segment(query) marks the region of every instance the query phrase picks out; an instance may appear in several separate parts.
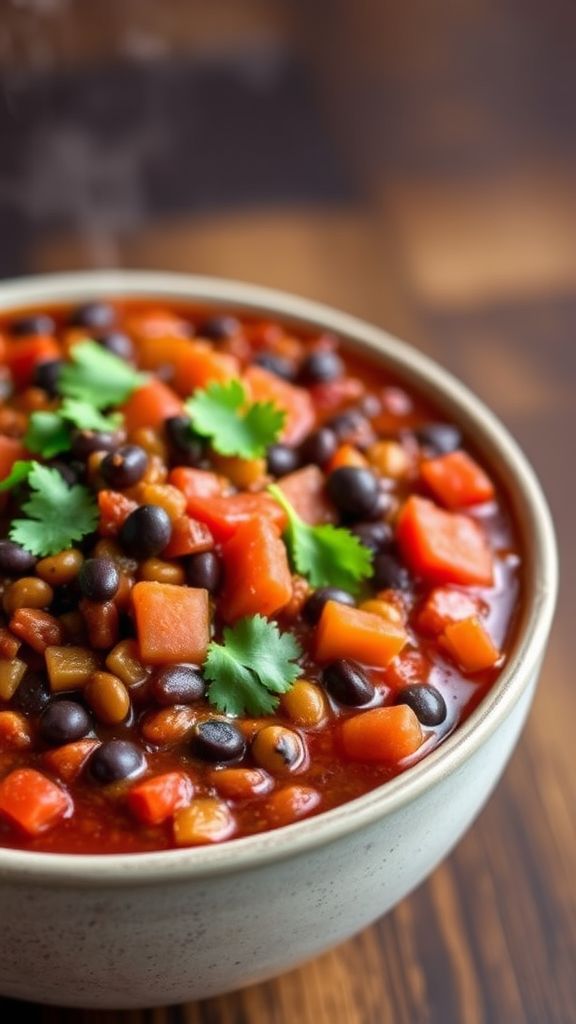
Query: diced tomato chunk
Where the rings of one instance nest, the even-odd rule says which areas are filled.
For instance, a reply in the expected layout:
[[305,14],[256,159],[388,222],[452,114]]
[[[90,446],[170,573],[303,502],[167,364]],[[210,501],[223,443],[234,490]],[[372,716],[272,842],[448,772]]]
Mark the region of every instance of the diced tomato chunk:
[[210,498],[223,494],[229,487],[225,478],[210,471],[185,467],[177,467],[170,472],[169,482],[183,493],[187,499]]
[[189,498],[187,508],[188,514],[207,525],[216,540],[224,542],[232,537],[241,525],[256,519],[262,519],[274,525],[278,533],[286,526],[286,515],[277,503],[266,493],[240,493],[229,496],[217,496],[209,498]]
[[413,495],[407,500],[400,513],[397,524],[397,539],[404,558],[414,573],[434,583],[452,583],[468,585],[490,586],[493,578],[492,554],[483,531],[479,525],[468,516],[442,510],[426,499]]
[[163,552],[163,557],[170,559],[213,550],[214,544],[214,539],[209,528],[204,524],[185,515],[174,520],[172,526],[172,534],[168,545]]
[[142,427],[156,428],[162,426],[166,419],[182,414],[182,403],[174,391],[159,379],[154,379],[135,390],[123,407],[126,430],[130,433]]
[[311,396],[307,390],[287,382],[261,367],[252,364],[245,372],[244,379],[253,401],[273,402],[287,413],[282,433],[282,440],[289,444],[298,444],[312,429],[316,420],[315,408]]
[[127,798],[130,809],[141,822],[147,825],[159,825],[171,817],[174,812],[190,803],[193,795],[193,786],[191,780],[182,772],[174,771],[146,779],[132,787]]
[[208,594],[207,590],[155,582],[141,581],[133,587],[131,594],[136,620],[138,642],[142,659],[152,665],[186,662],[200,664],[204,661],[210,637],[210,616]]
[[493,667],[498,661],[501,655],[482,623],[475,617],[471,617],[449,624],[441,637],[441,644],[452,656],[463,671],[472,673],[481,671]]
[[285,546],[273,524],[265,517],[250,519],[238,526],[231,540],[224,546],[223,555],[225,566],[225,584],[220,603],[220,610],[225,621],[231,622],[245,615],[261,614],[267,616],[272,616],[290,601],[292,594],[292,580]]
[[29,836],[34,837],[54,826],[72,811],[72,799],[63,789],[37,770],[29,768],[21,768],[13,771],[0,782],[0,813]]
[[449,508],[461,508],[489,501],[494,497],[494,486],[487,474],[465,451],[457,450],[423,462],[420,470],[422,477],[436,498]]
[[427,596],[418,613],[416,620],[416,627],[423,632],[432,635],[439,635],[449,623],[480,614],[484,604],[478,596],[453,587],[435,587]]
[[174,363],[174,388],[184,397],[188,396],[198,388],[203,388],[213,382],[224,382],[239,376],[240,368],[238,360],[231,354],[216,351],[212,346],[204,342],[197,341],[188,343],[186,350],[181,352]]
[[31,336],[9,342],[6,349],[5,362],[11,373],[15,386],[20,389],[28,386],[32,381],[36,367],[43,362],[53,361],[61,358],[61,349],[56,339],[50,336]]
[[325,478],[320,468],[315,465],[310,465],[284,476],[279,480],[278,485],[299,516],[306,522],[312,525],[334,522],[337,518],[334,507],[326,495]]
[[137,507],[137,503],[120,492],[108,490],[100,490],[97,495],[100,516],[98,530],[102,537],[115,537],[126,519]]
[[79,776],[90,755],[100,744],[99,740],[91,739],[82,739],[53,749],[46,752],[43,757],[44,764],[48,767],[50,771],[59,776],[64,782],[69,783]]

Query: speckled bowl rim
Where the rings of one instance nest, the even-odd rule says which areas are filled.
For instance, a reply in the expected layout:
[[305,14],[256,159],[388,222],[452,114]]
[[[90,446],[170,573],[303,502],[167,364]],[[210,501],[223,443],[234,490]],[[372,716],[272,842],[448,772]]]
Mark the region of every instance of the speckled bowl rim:
[[109,270],[52,274],[0,282],[0,312],[21,307],[83,301],[106,296],[146,297],[234,308],[250,313],[275,316],[338,333],[349,346],[372,357],[455,417],[494,468],[507,490],[520,531],[526,557],[524,606],[513,650],[497,683],[466,722],[425,759],[382,787],[311,819],[262,834],[241,838],[218,846],[134,854],[100,855],[54,854],[0,849],[0,880],[60,886],[124,886],[162,884],[221,874],[232,874],[296,856],[360,830],[411,801],[457,769],[483,745],[513,709],[529,685],[532,672],[544,653],[553,615],[557,589],[557,551],[550,512],[532,468],[507,430],[470,390],[433,360],[382,330],[327,306],[268,288],[218,278],[152,271]]

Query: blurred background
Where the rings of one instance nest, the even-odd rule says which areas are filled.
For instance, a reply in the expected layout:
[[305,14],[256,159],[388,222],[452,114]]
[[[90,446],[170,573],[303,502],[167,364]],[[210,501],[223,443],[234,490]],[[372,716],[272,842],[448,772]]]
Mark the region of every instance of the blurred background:
[[[572,1024],[576,1019],[576,832],[573,727],[576,697],[569,667],[576,580],[576,547],[572,541],[576,486],[569,453],[576,426],[573,411],[576,376],[576,6],[572,0],[412,0],[405,4],[368,0],[0,0],[0,275],[116,265],[211,273],[283,288],[324,301],[385,326],[440,359],[484,397],[514,431],[536,465],[553,506],[562,545],[563,599],[535,711],[505,781],[472,832],[427,884],[372,930],[307,968],[237,997],[154,1016],[154,1021],[367,1024]],[[38,1010],[43,1022],[81,1016]]]

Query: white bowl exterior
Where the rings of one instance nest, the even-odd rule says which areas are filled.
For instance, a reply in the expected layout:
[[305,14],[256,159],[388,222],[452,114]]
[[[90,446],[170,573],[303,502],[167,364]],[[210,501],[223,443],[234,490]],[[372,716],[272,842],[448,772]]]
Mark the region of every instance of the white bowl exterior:
[[417,798],[372,824],[311,851],[265,866],[245,869],[236,874],[124,888],[89,887],[60,889],[53,886],[0,884],[2,951],[0,959],[0,991],[5,995],[61,1005],[115,1009],[157,1006],[206,998],[269,978],[302,962],[354,934],[397,903],[433,869],[464,833],[490,794],[511,754],[531,702],[540,666],[535,667],[521,701],[482,747],[467,761]]
[[550,626],[556,591],[556,555],[549,513],[530,468],[506,432],[470,393],[429,360],[377,329],[339,313],[293,297],[235,283],[176,275],[119,271],[38,278],[0,284],[0,309],[61,302],[79,302],[110,293],[232,305],[292,317],[334,330],[420,386],[438,392],[441,403],[478,437],[479,448],[492,460],[499,460],[523,534],[529,583],[520,638],[496,686],[454,736],[403,776],[350,804],[291,827],[210,849],[99,858],[16,853],[0,849],[0,992],[5,995],[70,1006],[123,1008],[161,1005],[215,995],[275,975],[350,936],[391,907],[426,876],[463,834],[489,795],[511,754],[531,701]]

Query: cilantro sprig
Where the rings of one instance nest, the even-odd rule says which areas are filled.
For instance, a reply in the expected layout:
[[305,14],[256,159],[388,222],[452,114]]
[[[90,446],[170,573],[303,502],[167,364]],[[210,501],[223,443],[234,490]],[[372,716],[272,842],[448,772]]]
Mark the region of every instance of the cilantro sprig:
[[127,363],[92,340],[87,340],[74,345],[71,350],[70,361],[63,366],[58,379],[58,389],[60,394],[66,398],[79,400],[96,409],[103,409],[123,403],[135,389],[147,380],[146,375],[137,371]]
[[123,420],[120,413],[105,415],[96,408],[85,401],[65,397],[59,409],[52,411],[36,411],[31,414],[24,441],[26,447],[29,451],[49,459],[71,448],[73,428],[104,432],[113,432]]
[[[29,464],[20,462],[20,466],[28,465],[27,480],[32,492],[30,497],[21,507],[28,517],[14,520],[9,531],[10,537],[33,554],[40,557],[58,553],[80,540],[95,529],[98,519],[98,509],[95,499],[86,488],[80,485],[68,486],[57,470],[33,462]],[[13,470],[13,476],[18,462]]]
[[223,713],[237,715],[247,712],[254,715],[263,715],[272,713],[278,705],[278,695],[288,691],[301,671],[296,661],[303,653],[297,641],[290,633],[281,633],[276,625],[259,614],[241,619],[231,628],[224,629],[222,645],[214,642],[209,645],[207,658],[204,664],[204,673],[210,682],[207,695],[210,702]]
[[204,389],[198,390],[185,404],[186,410],[191,419],[191,427],[197,434],[209,438],[213,448],[222,455],[237,456],[248,459],[260,457],[279,436],[285,420],[285,413],[272,402],[249,402],[245,387],[239,380],[233,379],[224,383],[213,382]]
[[288,523],[284,536],[293,565],[298,573],[304,576],[315,587],[331,586],[344,589],[354,594],[358,592],[361,582],[372,575],[372,553],[349,530],[328,524],[312,526],[302,520],[279,487],[271,484],[267,490],[284,510],[288,518]]
[[5,492],[10,490],[22,483],[27,479],[31,470],[36,464],[34,461],[26,460],[16,460],[13,465],[10,474],[0,481],[0,492]]

